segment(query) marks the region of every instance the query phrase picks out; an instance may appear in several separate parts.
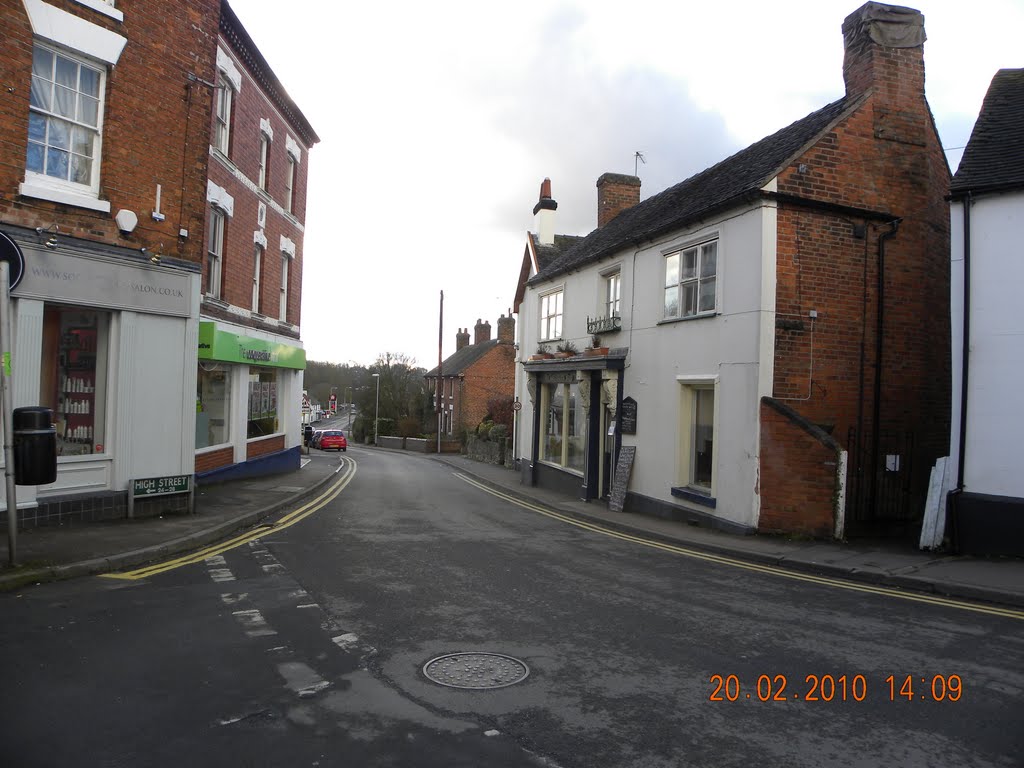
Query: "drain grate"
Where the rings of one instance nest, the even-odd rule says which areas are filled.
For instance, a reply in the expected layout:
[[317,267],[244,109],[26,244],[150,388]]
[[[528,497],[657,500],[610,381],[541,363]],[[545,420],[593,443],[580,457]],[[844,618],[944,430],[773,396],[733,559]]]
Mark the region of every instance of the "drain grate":
[[518,683],[525,679],[530,673],[529,667],[522,661],[502,654],[470,652],[450,654],[435,658],[424,665],[423,672],[430,681],[449,687],[478,690],[502,688]]

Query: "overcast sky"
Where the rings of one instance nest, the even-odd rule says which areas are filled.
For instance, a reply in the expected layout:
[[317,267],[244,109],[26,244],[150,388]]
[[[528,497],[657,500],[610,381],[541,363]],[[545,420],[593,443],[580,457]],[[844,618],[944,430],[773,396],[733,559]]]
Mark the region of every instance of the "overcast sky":
[[[322,140],[310,153],[301,329],[309,360],[370,365],[383,352],[406,353],[427,369],[437,365],[439,291],[444,291],[443,354],[454,353],[456,329],[489,319],[494,336],[498,316],[509,311],[541,181],[551,177],[558,233],[586,234],[596,226],[596,180],[603,172],[633,173],[637,150],[647,159],[638,166],[643,200],[844,95],[842,20],[860,5],[856,0],[735,0],[731,2],[681,2],[677,0],[518,0],[514,3],[395,0],[380,3],[324,0],[228,0],[267,60]],[[909,4],[925,14],[926,91],[952,170],[957,166],[988,85],[998,68],[1024,66],[1024,0],[923,0]]]

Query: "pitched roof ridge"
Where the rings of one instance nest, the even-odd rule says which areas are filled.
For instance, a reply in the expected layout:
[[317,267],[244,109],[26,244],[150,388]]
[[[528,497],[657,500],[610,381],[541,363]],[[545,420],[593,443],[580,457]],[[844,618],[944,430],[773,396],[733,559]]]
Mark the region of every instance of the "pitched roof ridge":
[[843,97],[830,103],[622,212],[603,227],[595,230],[561,254],[550,265],[532,278],[531,282],[542,281],[601,258],[629,244],[650,240],[664,232],[698,219],[718,207],[759,189],[835,125],[869,98],[869,93],[853,99]]

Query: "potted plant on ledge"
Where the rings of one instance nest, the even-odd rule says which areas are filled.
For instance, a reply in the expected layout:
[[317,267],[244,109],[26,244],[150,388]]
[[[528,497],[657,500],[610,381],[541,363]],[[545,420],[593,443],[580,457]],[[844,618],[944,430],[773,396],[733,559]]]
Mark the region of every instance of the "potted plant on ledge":
[[530,361],[537,360],[550,359],[554,356],[550,352],[547,344],[541,343],[538,347],[535,354],[530,357]]
[[609,352],[609,348],[602,345],[602,341],[600,335],[594,334],[591,340],[591,346],[584,350],[584,356],[606,356]]
[[557,350],[555,354],[555,358],[567,358],[572,357],[578,354],[578,350],[577,349],[572,341],[567,340],[562,342],[557,346]]

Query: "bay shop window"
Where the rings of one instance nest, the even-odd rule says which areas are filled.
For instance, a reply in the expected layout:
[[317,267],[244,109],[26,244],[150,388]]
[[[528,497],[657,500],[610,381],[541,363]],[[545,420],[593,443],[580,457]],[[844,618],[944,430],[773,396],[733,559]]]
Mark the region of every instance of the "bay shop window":
[[540,455],[542,461],[582,474],[585,466],[585,417],[578,383],[572,380],[561,382],[548,382],[541,385],[541,403],[542,425]]

